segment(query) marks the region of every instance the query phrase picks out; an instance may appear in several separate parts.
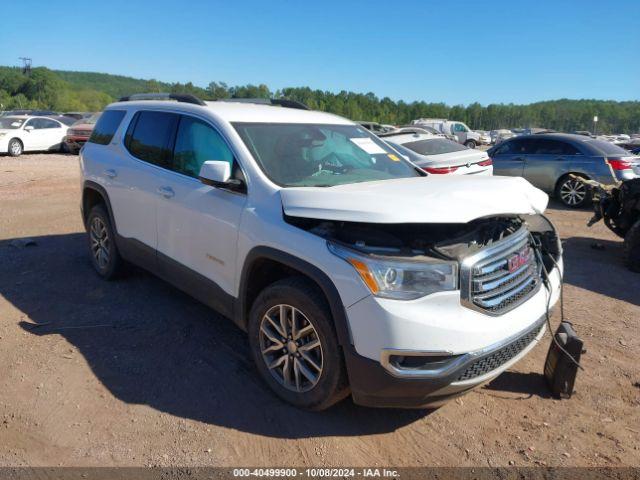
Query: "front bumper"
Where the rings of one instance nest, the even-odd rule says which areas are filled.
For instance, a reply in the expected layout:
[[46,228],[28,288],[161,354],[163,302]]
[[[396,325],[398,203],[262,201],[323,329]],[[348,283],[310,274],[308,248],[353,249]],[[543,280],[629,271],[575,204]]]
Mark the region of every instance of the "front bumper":
[[[397,301],[368,297],[346,309],[353,343],[345,354],[353,398],[356,403],[369,406],[400,407],[427,407],[439,405],[493,379],[516,362],[535,346],[544,333],[547,306],[552,307],[558,299],[560,290],[560,272],[556,268],[550,273],[551,297],[543,285],[529,300],[503,315],[493,316],[462,306],[460,302],[460,292],[444,292],[413,301]],[[407,367],[398,362],[404,357],[418,359]]]
[[477,387],[490,381],[517,362],[536,346],[546,331],[545,315],[530,327],[499,344],[478,351],[451,357],[450,361],[431,371],[427,378],[423,372],[414,376],[403,374],[393,375],[379,363],[365,358],[352,351],[347,353],[346,360],[353,400],[360,405],[374,407],[409,408],[435,408],[456,397],[460,396]]

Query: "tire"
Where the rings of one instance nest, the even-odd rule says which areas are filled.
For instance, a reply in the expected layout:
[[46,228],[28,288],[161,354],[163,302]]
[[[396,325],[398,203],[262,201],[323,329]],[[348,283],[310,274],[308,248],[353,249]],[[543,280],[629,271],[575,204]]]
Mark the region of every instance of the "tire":
[[471,149],[475,149],[476,147],[476,142],[473,140],[468,140],[463,144],[466,146]]
[[8,151],[9,155],[13,157],[17,157],[21,155],[23,152],[23,145],[22,143],[19,139],[15,138],[9,141],[8,146]]
[[93,207],[90,212],[87,221],[87,235],[90,256],[92,264],[98,275],[107,280],[111,280],[117,278],[122,272],[124,263],[117,249],[115,242],[115,237],[109,217],[103,205],[100,204]]
[[640,219],[636,221],[636,222],[627,233],[624,240],[624,259],[625,263],[629,269],[635,272],[640,272]]
[[[304,277],[291,277],[276,282],[267,287],[258,295],[251,309],[248,328],[251,352],[261,377],[280,398],[299,408],[319,411],[329,407],[346,397],[349,393],[347,376],[342,352],[339,346],[328,304],[319,289]],[[292,332],[291,318],[294,314],[297,328]],[[279,321],[284,313],[284,325]]]
[[[591,199],[589,189],[580,181],[572,178],[567,175],[562,177],[558,182],[555,189],[555,197],[565,206],[571,208],[580,208],[586,205]],[[587,178],[581,175],[575,175],[584,178]]]

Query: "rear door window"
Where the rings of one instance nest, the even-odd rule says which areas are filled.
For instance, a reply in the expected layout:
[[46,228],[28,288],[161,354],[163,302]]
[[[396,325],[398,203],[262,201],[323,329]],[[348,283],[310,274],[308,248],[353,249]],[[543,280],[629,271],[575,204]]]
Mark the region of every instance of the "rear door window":
[[41,123],[41,128],[46,129],[60,128],[61,126],[59,123],[53,120],[47,119],[40,119]]
[[532,154],[543,155],[563,155],[564,151],[564,143],[559,141],[547,139],[541,139],[534,141],[535,145],[532,149]]
[[533,154],[541,155],[564,156],[580,155],[580,153],[574,146],[564,141],[551,139],[539,139],[534,141]]
[[139,159],[167,169],[172,169],[172,158],[173,142],[176,128],[180,115],[172,113],[153,111],[140,111],[134,117],[127,131],[125,139],[125,146],[132,155]]
[[106,145],[110,143],[121,122],[124,117],[126,112],[121,110],[106,110],[100,117],[93,130],[88,142],[102,145]]

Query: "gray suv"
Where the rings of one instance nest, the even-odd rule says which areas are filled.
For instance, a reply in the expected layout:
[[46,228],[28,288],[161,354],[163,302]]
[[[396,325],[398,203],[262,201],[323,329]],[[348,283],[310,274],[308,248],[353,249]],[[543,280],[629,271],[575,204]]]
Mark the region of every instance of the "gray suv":
[[494,175],[511,176],[522,176],[535,186],[553,195],[566,206],[576,208],[583,206],[589,201],[589,194],[583,183],[571,177],[572,174],[607,184],[640,176],[640,158],[609,142],[578,135],[552,133],[521,136],[507,140],[491,148],[488,152],[493,161]]

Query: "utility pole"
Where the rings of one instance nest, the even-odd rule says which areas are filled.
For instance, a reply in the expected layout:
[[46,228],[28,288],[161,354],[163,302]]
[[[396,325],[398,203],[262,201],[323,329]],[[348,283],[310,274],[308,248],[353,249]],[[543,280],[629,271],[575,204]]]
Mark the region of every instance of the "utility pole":
[[596,135],[597,133],[597,128],[598,116],[596,115],[594,115],[593,120],[593,134]]
[[31,72],[32,59],[27,57],[19,57],[23,64],[22,71],[23,75],[30,76]]

